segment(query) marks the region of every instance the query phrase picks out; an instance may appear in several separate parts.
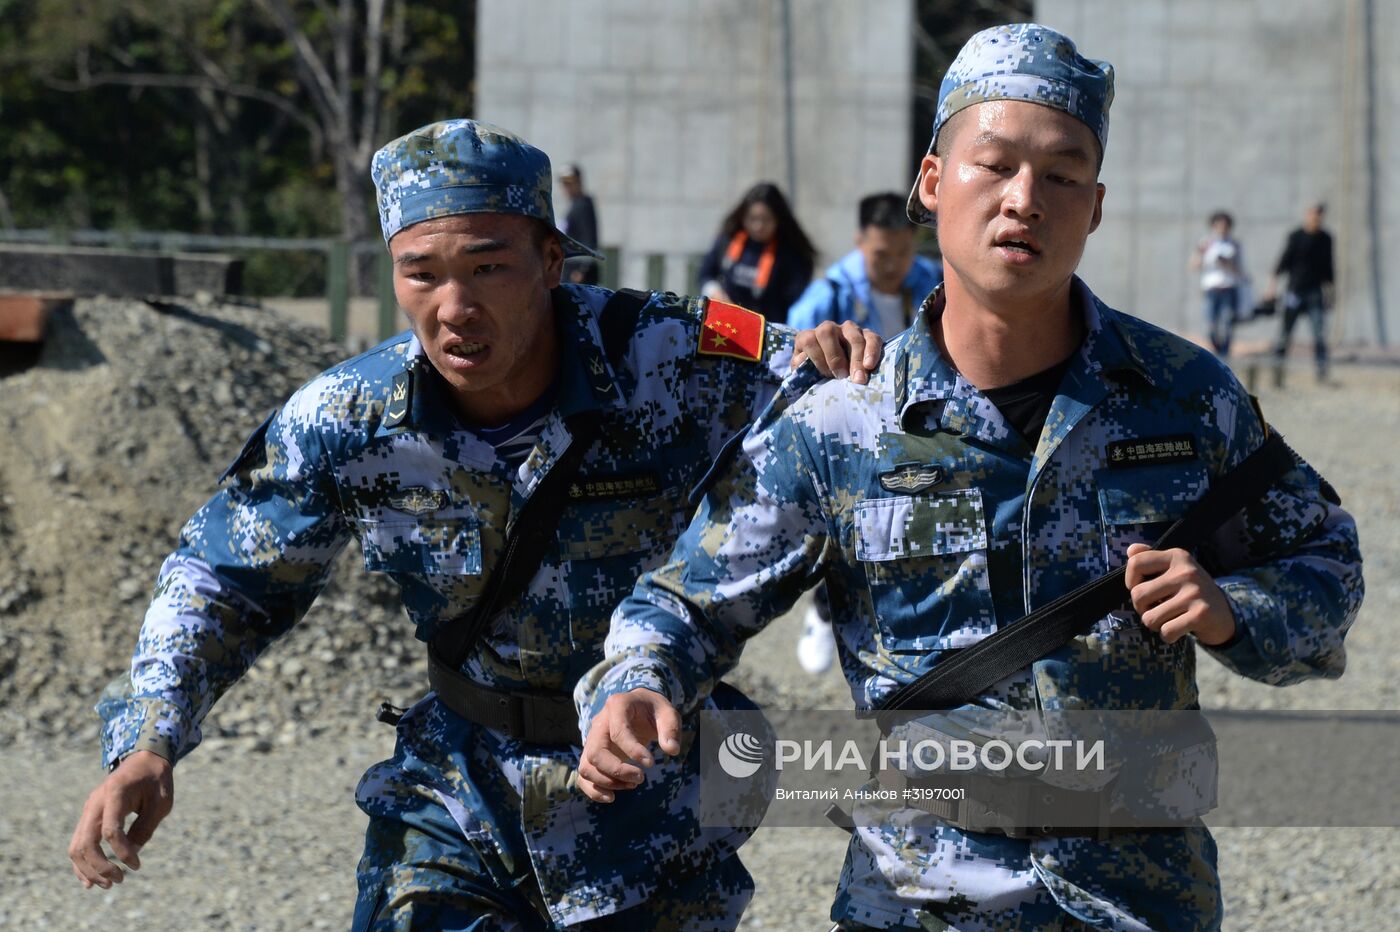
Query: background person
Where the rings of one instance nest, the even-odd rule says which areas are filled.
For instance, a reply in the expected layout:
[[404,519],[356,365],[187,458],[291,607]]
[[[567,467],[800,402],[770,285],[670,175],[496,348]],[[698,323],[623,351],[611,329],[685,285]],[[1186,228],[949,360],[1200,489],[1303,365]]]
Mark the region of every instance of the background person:
[[[905,198],[891,191],[866,196],[859,202],[856,248],[826,269],[825,276],[811,283],[788,312],[789,326],[811,329],[826,320],[839,324],[850,320],[889,339],[909,327],[919,306],[942,280],[941,264],[915,253],[915,228],[906,215]],[[812,604],[804,615],[803,633],[795,649],[800,664],[808,673],[818,674],[828,670],[836,654],[827,589],[823,583],[814,590]]]
[[1216,354],[1223,358],[1228,356],[1234,327],[1244,310],[1242,299],[1246,280],[1241,246],[1232,236],[1234,220],[1230,214],[1222,210],[1211,215],[1210,224],[1211,233],[1198,244],[1190,265],[1200,272],[1200,285],[1204,298],[1204,311],[1210,343]]
[[750,189],[722,222],[719,233],[699,269],[699,287],[703,295],[754,310],[774,319],[785,320],[789,308],[811,281],[816,250],[798,222],[781,190],[771,182],[761,182]]
[[1328,354],[1326,338],[1325,313],[1332,303],[1334,279],[1333,243],[1331,235],[1321,227],[1326,205],[1317,202],[1307,208],[1302,226],[1289,234],[1266,294],[1266,300],[1277,297],[1279,277],[1287,277],[1287,289],[1284,294],[1280,336],[1276,348],[1275,384],[1282,385],[1284,360],[1287,354],[1294,326],[1300,316],[1307,316],[1312,330],[1317,381],[1325,382],[1328,372]]
[[[600,241],[599,226],[593,197],[585,192],[582,169],[576,164],[569,164],[559,178],[569,200],[569,206],[560,229],[567,235],[591,250],[597,251]],[[595,285],[599,283],[600,269],[598,260],[590,256],[583,256],[569,259],[565,264],[566,280],[572,283]]]
[[[1105,187],[1098,182],[1113,92],[1111,65],[1083,58],[1068,37],[1036,24],[1012,24],[979,32],[961,49],[941,83],[931,145],[909,201],[911,219],[926,223],[936,211],[946,279],[909,330],[893,341],[867,386],[828,381],[800,394],[786,389],[745,438],[742,454],[714,482],[668,564],[644,577],[612,618],[606,661],[581,680],[575,699],[589,722],[578,785],[591,795],[627,789],[652,759],[639,750],[651,739],[671,743],[674,710],[689,710],[739,657],[742,645],[821,577],[829,583],[843,668],[858,710],[878,708],[899,688],[1000,628],[1122,566],[1132,611],[1109,611],[1089,629],[970,699],[968,708],[999,710],[1196,710],[1196,644],[1239,674],[1273,685],[1342,675],[1345,636],[1360,607],[1363,589],[1356,526],[1314,470],[1301,461],[1198,549],[1151,550],[1150,541],[1214,483],[1264,443],[1267,430],[1244,389],[1219,359],[1189,342],[1103,304],[1075,274],[1089,236],[1100,224]],[[943,815],[860,802],[831,917],[844,929],[1215,929],[1223,921],[1215,842],[1200,819],[1163,829],[1037,827],[1022,803],[979,799],[1024,832],[984,832],[946,810]],[[1168,760],[1139,758],[1144,786],[1175,780]],[[1054,810],[1056,787],[1043,781],[1032,795]]]
[[788,325],[810,328],[824,321],[855,322],[889,339],[910,326],[918,307],[942,280],[942,264],[916,253],[915,228],[906,217],[905,198],[891,191],[865,196],[859,203],[855,248],[827,269],[824,276],[812,282],[788,311]]

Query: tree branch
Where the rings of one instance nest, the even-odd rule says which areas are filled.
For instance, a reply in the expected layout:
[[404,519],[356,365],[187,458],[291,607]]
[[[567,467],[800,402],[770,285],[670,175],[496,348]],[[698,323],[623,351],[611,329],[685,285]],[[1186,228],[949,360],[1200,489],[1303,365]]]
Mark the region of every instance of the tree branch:
[[323,132],[319,124],[304,114],[282,97],[252,86],[232,83],[224,84],[196,76],[143,73],[99,73],[86,75],[78,81],[69,81],[52,76],[42,76],[43,83],[57,90],[68,92],[81,92],[99,86],[159,87],[192,90],[211,90],[237,97],[254,100],[267,104],[288,115],[307,130],[318,144]]
[[378,131],[380,99],[380,76],[383,58],[383,22],[385,15],[385,0],[369,0],[367,6],[365,44],[364,88],[362,94],[362,111],[359,141],[359,162],[367,162],[375,144]]
[[354,0],[340,0],[338,16],[333,20],[332,41],[336,69],[337,89],[337,96],[344,106],[348,129],[348,121],[353,108],[352,71],[352,45],[354,37]]
[[271,17],[293,47],[306,76],[303,82],[314,104],[323,117],[327,131],[349,143],[349,116],[346,102],[339,98],[335,83],[318,54],[305,34],[297,26],[284,0],[257,0],[258,5]]
[[0,189],[0,228],[8,230],[15,230],[14,218],[10,208],[9,202],[2,189]]

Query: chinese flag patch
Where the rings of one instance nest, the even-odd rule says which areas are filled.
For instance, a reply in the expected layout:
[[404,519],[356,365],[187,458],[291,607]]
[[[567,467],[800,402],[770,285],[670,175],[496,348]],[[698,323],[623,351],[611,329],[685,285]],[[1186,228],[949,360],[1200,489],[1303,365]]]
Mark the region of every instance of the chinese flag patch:
[[762,314],[730,304],[710,300],[707,305],[707,311],[702,325],[699,353],[708,355],[725,356],[756,362],[762,360],[766,321]]

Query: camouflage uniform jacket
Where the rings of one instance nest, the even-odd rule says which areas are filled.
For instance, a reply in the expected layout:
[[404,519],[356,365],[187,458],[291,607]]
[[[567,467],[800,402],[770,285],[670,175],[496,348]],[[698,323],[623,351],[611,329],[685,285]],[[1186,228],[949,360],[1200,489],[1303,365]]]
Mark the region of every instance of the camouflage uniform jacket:
[[[564,286],[553,294],[561,346],[556,405],[526,461],[513,473],[489,445],[458,424],[440,395],[417,338],[403,334],[312,379],[262,426],[227,474],[235,477],[184,526],[178,549],[165,562],[133,658],[129,689],[100,703],[107,764],[141,748],[176,761],[200,741],[200,720],[268,645],[298,622],[324,584],[333,558],[352,537],[360,538],[366,569],[395,579],[418,638],[425,640],[478,599],[513,516],[571,441],[564,418],[591,408],[603,412],[603,430],[582,464],[551,548],[525,594],[498,615],[463,669],[480,683],[567,693],[600,658],[610,613],[643,571],[661,564],[693,511],[687,496],[728,439],[746,427],[773,396],[791,357],[791,330],[770,325],[762,331],[761,363],[699,352],[705,301],[653,295],[614,368],[603,352],[597,317],[610,292],[586,286]],[[357,793],[366,812],[393,814],[427,804],[446,806],[469,839],[514,883],[532,866],[555,920],[572,921],[630,905],[652,890],[664,861],[669,870],[703,869],[741,844],[740,833],[703,832],[684,814],[694,781],[679,764],[649,784],[644,798],[606,809],[589,802],[570,785],[578,749],[530,746],[456,718],[432,699],[419,703],[402,719],[395,758],[370,770]],[[637,838],[646,838],[651,857],[640,856]]]
[[[614,615],[605,660],[575,692],[582,710],[597,710],[610,694],[641,686],[659,690],[684,710],[736,662],[743,643],[823,577],[828,581],[842,665],[858,710],[874,708],[894,689],[935,665],[946,649],[963,647],[1124,562],[1130,542],[1151,542],[1213,481],[1262,443],[1265,430],[1246,392],[1214,358],[1185,341],[1100,303],[1076,278],[1076,298],[1088,332],[1059,389],[1037,445],[1029,445],[990,402],[951,367],[930,337],[929,321],[941,312],[941,289],[927,300],[914,327],[893,341],[867,386],[827,381],[804,393],[794,377],[745,439],[742,454],[714,484],[668,565],[644,577]],[[1080,837],[1022,840],[960,831],[907,810],[904,819],[861,829],[853,841],[834,914],[878,926],[909,923],[921,902],[955,903],[961,926],[980,928],[994,912],[1025,916],[1035,900],[1107,926],[1165,928],[1217,924],[1220,910],[1214,845],[1206,829],[1124,835],[1103,843]],[[1302,464],[1260,502],[1226,524],[1198,555],[1225,593],[1239,626],[1238,640],[1211,653],[1237,673],[1275,685],[1342,673],[1344,635],[1360,607],[1362,585],[1356,529],[1350,516],[1323,496],[1316,472]],[[1197,707],[1192,639],[1167,645],[1128,612],[1113,612],[1091,630],[980,696],[976,704],[1001,708],[1177,710]]]

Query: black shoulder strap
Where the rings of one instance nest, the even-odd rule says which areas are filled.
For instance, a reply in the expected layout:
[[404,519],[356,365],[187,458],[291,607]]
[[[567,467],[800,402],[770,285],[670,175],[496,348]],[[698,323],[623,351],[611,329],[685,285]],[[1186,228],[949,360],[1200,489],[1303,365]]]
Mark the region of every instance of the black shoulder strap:
[[[601,429],[601,417],[594,411],[568,420],[572,442],[523,505],[505,539],[501,556],[492,570],[476,608],[443,624],[430,643],[430,663],[457,671],[493,616],[525,591],[539,567],[549,543],[554,539],[565,502],[566,490]],[[607,357],[615,366],[635,328],[640,311],[651,298],[651,293],[628,289],[617,291],[600,312],[599,324]]]
[[[893,713],[903,710],[942,710],[962,705],[998,682],[1082,634],[1106,614],[1121,607],[1126,602],[1125,569],[1121,567],[1066,594],[940,662],[934,668],[890,694],[879,710],[877,718],[886,730],[895,720]],[[1271,432],[1266,442],[1218,480],[1154,543],[1154,549],[1196,548],[1245,505],[1259,499],[1276,480],[1297,465],[1298,460],[1279,435]]]
[[839,324],[841,319],[840,308],[842,289],[849,288],[852,293],[852,299],[858,303],[859,299],[855,294],[855,289],[850,283],[827,274],[825,281],[829,284],[831,295],[828,303],[826,319]]
[[653,292],[632,289],[619,289],[609,300],[600,312],[599,325],[605,355],[611,365],[617,366],[629,341],[635,332],[641,310],[652,298]]

